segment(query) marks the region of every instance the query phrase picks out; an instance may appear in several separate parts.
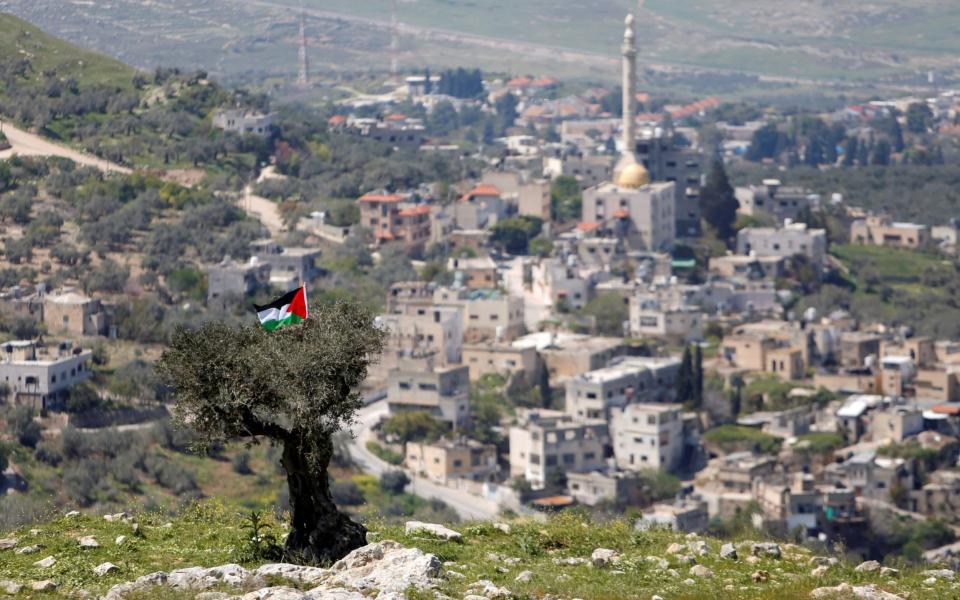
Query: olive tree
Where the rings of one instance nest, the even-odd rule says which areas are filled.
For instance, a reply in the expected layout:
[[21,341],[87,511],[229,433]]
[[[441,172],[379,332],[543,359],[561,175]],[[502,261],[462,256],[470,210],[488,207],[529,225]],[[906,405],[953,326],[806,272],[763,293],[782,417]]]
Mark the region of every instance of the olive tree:
[[316,308],[304,323],[270,332],[251,326],[231,327],[221,322],[209,322],[194,330],[178,328],[157,365],[158,372],[173,389],[177,400],[175,418],[198,432],[201,443],[210,444],[240,438],[256,443],[263,440],[283,446],[281,463],[287,474],[291,510],[291,531],[284,546],[288,560],[315,562],[335,561],[365,543],[365,528],[338,511],[330,494],[327,468],[333,454],[333,436],[351,423],[362,404],[357,388],[366,377],[369,364],[381,354],[385,333],[374,324],[372,315],[355,302],[339,302]]

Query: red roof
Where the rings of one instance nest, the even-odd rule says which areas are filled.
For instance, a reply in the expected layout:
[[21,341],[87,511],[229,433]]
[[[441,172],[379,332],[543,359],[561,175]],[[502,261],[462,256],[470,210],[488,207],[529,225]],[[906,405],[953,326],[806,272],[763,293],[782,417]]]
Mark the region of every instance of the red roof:
[[507,84],[508,87],[525,87],[531,84],[532,79],[526,76],[521,76],[510,80]]
[[555,79],[547,76],[542,76],[535,79],[531,82],[531,85],[537,87],[549,87],[554,85],[557,83]]
[[359,202],[374,203],[397,203],[405,200],[404,196],[397,194],[385,194],[367,193],[358,199]]
[[394,113],[385,117],[386,121],[398,122],[407,120],[407,118],[404,114]]
[[577,224],[576,229],[579,231],[586,232],[595,231],[599,229],[599,224],[595,222],[581,222]]
[[347,121],[347,117],[343,115],[333,115],[328,120],[328,124],[334,126],[345,124]]
[[374,232],[374,237],[378,239],[390,240],[394,240],[394,235],[390,231],[386,230],[381,230],[383,231],[378,231]]
[[468,201],[477,196],[495,196],[499,197],[501,193],[499,189],[493,185],[481,183],[477,185],[470,191],[465,194],[461,197],[461,201]]
[[403,217],[410,216],[415,216],[422,215],[430,213],[430,206],[426,205],[418,205],[416,206],[407,208],[400,210],[398,214]]

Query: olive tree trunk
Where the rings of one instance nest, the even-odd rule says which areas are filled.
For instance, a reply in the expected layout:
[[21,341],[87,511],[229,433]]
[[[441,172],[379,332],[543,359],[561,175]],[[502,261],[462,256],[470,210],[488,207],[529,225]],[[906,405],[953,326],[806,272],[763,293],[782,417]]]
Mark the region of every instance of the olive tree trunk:
[[291,523],[292,529],[286,540],[284,551],[287,560],[308,563],[330,563],[339,560],[353,550],[366,544],[366,530],[364,526],[353,521],[338,510],[331,497],[327,468],[333,453],[333,446],[328,438],[319,443],[318,455],[315,460],[307,460],[308,447],[299,436],[292,436],[284,441],[282,465],[286,471],[289,489],[289,497],[292,513]]

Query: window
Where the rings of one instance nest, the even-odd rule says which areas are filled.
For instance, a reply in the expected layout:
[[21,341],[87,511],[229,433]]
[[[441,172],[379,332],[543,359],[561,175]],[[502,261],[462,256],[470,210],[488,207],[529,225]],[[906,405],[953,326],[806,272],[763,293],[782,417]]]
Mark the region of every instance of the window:
[[459,459],[455,459],[453,462],[453,467],[456,468],[460,468],[462,465],[462,461]]
[[429,391],[435,391],[438,389],[437,388],[436,384],[428,383],[420,383],[418,386],[420,390]]
[[550,467],[552,466],[556,466],[557,464],[557,456],[555,455],[547,455],[546,458],[546,466]]
[[537,454],[530,454],[530,463],[534,465],[540,465],[540,456]]
[[411,389],[411,385],[410,382],[403,381],[398,384],[399,388],[403,390],[407,390]]
[[654,415],[648,415],[647,420],[648,425],[656,425],[657,421],[656,416]]
[[575,455],[573,454],[567,453],[569,454],[563,454],[562,459],[564,465],[571,465],[575,464]]
[[593,452],[586,452],[588,453],[584,453],[584,460],[587,461],[591,461],[595,459],[595,453]]

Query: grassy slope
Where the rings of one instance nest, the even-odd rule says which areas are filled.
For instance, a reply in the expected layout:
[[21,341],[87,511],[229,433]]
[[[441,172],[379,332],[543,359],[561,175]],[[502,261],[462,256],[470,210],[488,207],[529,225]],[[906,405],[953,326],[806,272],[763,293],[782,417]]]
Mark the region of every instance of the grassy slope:
[[61,77],[72,77],[82,85],[104,84],[124,88],[132,87],[131,78],[135,70],[123,63],[96,52],[86,50],[47,34],[30,23],[6,13],[0,13],[0,56],[9,57],[21,56],[32,61],[35,76],[42,77],[43,71],[55,69]]
[[[461,543],[404,535],[401,527],[385,527],[369,522],[368,527],[386,538],[436,554],[446,564],[445,571],[463,573],[463,578],[448,576],[439,590],[451,597],[463,597],[471,583],[484,578],[513,591],[518,598],[540,597],[546,594],[594,599],[607,598],[648,598],[655,594],[674,599],[759,598],[804,599],[812,588],[844,582],[875,583],[893,593],[910,592],[910,599],[955,597],[956,589],[948,582],[924,587],[919,569],[905,569],[899,578],[882,581],[878,574],[854,573],[852,564],[842,562],[820,577],[810,576],[809,550],[784,545],[784,559],[763,558],[754,564],[746,562],[747,549],[741,550],[738,562],[718,558],[720,541],[707,538],[709,553],[697,560],[714,572],[714,578],[698,579],[695,585],[684,584],[689,568],[665,551],[671,543],[687,541],[681,535],[665,531],[635,532],[627,522],[591,523],[569,512],[546,522],[514,522],[508,535],[485,523],[455,527],[465,535]],[[40,543],[46,547],[36,554],[18,555],[9,550],[0,552],[0,579],[23,581],[49,578],[61,585],[60,593],[81,588],[96,592],[147,573],[190,566],[211,566],[238,561],[250,568],[258,562],[244,562],[236,549],[242,546],[243,530],[237,515],[215,504],[204,504],[171,521],[159,515],[137,515],[143,535],[134,537],[130,523],[109,523],[93,517],[64,517],[38,528],[35,535],[25,528],[9,534],[22,540],[20,545]],[[597,569],[587,565],[556,566],[552,559],[570,557],[588,558],[596,547],[616,549],[624,558],[615,569]],[[642,558],[648,555],[667,558],[680,575],[656,570]],[[108,560],[121,567],[118,572],[97,579],[91,568]],[[97,549],[80,550],[76,539],[91,534],[102,544]],[[50,569],[33,568],[34,561],[49,555],[58,556],[58,563]],[[752,583],[751,574],[758,570],[768,571],[771,579],[764,583]],[[528,570],[534,574],[528,583],[515,583],[518,573]],[[128,541],[120,548],[113,541],[117,535],[128,535]],[[506,566],[502,558],[520,559],[515,565]],[[168,593],[155,597],[175,597]]]

